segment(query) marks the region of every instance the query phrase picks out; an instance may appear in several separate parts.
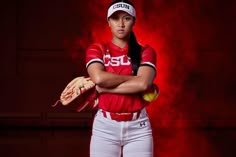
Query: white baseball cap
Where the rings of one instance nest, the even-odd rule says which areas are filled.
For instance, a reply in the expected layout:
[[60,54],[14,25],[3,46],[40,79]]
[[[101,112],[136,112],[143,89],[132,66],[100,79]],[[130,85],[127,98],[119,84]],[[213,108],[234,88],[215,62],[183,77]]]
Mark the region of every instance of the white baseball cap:
[[136,13],[135,8],[131,5],[127,3],[123,2],[120,2],[116,3],[110,6],[108,10],[107,17],[107,19],[114,13],[117,11],[123,11],[134,17],[136,17]]

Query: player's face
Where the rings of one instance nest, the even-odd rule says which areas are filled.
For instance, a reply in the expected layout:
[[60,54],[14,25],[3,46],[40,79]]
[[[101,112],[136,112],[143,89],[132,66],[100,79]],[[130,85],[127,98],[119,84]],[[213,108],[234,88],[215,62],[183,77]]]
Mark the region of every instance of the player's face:
[[115,12],[108,20],[109,25],[111,29],[112,35],[113,33],[113,38],[124,39],[128,39],[129,35],[132,30],[132,28],[134,24],[134,18],[127,13],[122,11],[117,11],[119,12]]

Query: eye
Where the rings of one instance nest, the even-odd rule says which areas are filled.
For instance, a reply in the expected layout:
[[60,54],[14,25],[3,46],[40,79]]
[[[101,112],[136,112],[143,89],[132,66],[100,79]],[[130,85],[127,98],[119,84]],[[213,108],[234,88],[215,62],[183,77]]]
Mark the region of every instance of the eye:
[[133,18],[130,16],[126,16],[123,18],[127,21],[129,21]]
[[113,20],[117,21],[119,19],[119,15],[118,17],[115,13],[115,15],[112,15],[110,18]]

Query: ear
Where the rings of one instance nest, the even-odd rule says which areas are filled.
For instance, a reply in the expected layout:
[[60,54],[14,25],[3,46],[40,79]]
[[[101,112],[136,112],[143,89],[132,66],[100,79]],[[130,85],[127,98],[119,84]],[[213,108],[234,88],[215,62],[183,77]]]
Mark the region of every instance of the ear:
[[108,24],[110,28],[110,22],[108,18]]

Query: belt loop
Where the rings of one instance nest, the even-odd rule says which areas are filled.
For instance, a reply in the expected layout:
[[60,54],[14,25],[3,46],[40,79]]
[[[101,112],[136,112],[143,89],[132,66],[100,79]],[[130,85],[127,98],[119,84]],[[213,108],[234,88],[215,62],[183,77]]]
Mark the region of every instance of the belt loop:
[[138,112],[137,112],[133,113],[133,115],[132,120],[136,120],[138,117]]
[[142,110],[138,112],[137,113],[136,119],[138,119],[139,118],[142,111]]
[[106,117],[109,119],[112,119],[111,114],[109,112],[103,111],[106,113]]

